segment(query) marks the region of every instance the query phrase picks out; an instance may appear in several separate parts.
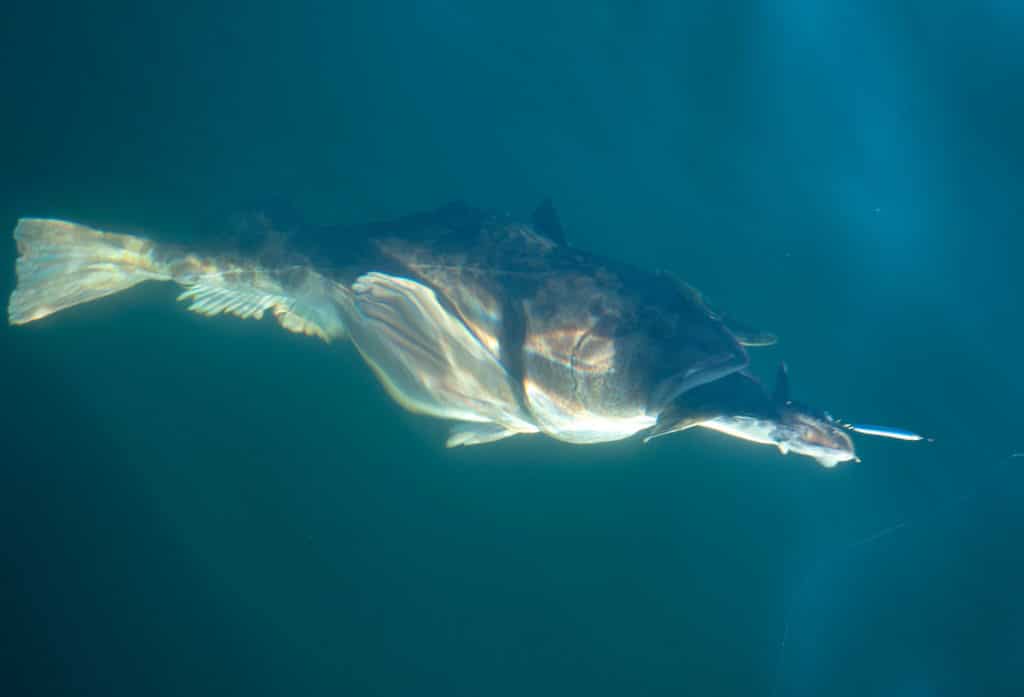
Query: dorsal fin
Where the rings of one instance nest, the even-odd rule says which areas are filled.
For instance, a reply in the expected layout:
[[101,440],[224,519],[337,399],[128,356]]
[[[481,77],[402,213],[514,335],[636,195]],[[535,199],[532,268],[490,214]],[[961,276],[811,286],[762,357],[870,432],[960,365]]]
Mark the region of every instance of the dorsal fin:
[[563,229],[558,214],[554,207],[550,198],[546,198],[537,208],[532,215],[532,221],[535,231],[559,245],[567,245]]
[[777,404],[786,404],[790,401],[790,397],[788,373],[788,368],[785,362],[780,362],[776,376],[776,381],[772,395],[773,401]]

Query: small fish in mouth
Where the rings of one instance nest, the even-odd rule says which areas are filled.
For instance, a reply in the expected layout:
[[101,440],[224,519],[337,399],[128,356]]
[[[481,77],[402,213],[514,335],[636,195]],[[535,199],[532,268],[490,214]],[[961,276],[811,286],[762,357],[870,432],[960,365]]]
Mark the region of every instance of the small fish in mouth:
[[774,446],[783,454],[792,453],[811,457],[824,467],[832,467],[844,461],[859,461],[850,432],[906,440],[930,440],[906,430],[891,427],[851,425],[834,419],[828,412],[816,409],[791,399],[787,366],[783,363],[779,365],[774,390],[769,394],[757,379],[747,371],[739,371],[723,379],[695,389],[680,397],[661,417],[644,439],[647,440],[693,427],[708,428],[742,440]]

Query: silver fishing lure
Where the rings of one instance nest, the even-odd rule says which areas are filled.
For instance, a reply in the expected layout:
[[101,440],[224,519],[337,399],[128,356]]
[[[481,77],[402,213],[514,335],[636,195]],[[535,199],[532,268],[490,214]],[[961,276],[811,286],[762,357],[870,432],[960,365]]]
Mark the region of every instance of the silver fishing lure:
[[844,427],[851,431],[864,435],[874,436],[906,441],[919,441],[926,440],[932,443],[933,439],[921,435],[908,430],[894,427],[876,425],[860,424],[843,424]]

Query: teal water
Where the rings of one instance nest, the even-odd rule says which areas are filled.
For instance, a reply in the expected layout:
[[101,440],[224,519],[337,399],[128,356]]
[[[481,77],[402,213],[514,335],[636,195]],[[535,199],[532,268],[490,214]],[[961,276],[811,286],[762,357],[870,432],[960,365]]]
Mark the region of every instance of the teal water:
[[[176,241],[207,234],[211,222],[256,196],[280,194],[316,221],[355,223],[401,215],[457,199],[525,215],[545,195],[555,199],[572,244],[647,267],[673,270],[733,312],[779,333],[781,345],[757,353],[755,368],[765,378],[785,358],[798,396],[847,418],[903,426],[935,436],[933,445],[859,439],[861,462],[826,471],[805,460],[707,433],[579,448],[534,437],[450,452],[443,448],[446,425],[406,414],[391,403],[350,349],[283,334],[272,324],[194,317],[173,302],[174,289],[149,286],[21,328],[1,328],[3,417],[0,495],[1,694],[148,695],[1024,695],[1022,458],[1020,370],[1024,176],[1024,12],[1014,2],[985,2],[551,3],[183,3],[158,9],[127,2],[20,6],[1,22],[0,227],[10,230],[19,216],[55,216]],[[0,291],[13,288],[14,245],[0,249]]]

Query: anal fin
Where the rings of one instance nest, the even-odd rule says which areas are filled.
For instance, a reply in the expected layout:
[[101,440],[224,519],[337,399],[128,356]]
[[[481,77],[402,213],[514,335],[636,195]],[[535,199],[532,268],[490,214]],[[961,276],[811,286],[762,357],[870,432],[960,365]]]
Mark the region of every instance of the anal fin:
[[206,260],[190,255],[174,262],[175,280],[187,287],[177,300],[190,302],[188,309],[202,315],[213,316],[223,313],[239,317],[260,319],[267,310],[271,311],[278,323],[287,331],[318,337],[325,341],[345,337],[345,327],[336,303],[336,290],[333,283],[311,269],[305,268],[267,270],[255,265],[247,266],[215,260]]

